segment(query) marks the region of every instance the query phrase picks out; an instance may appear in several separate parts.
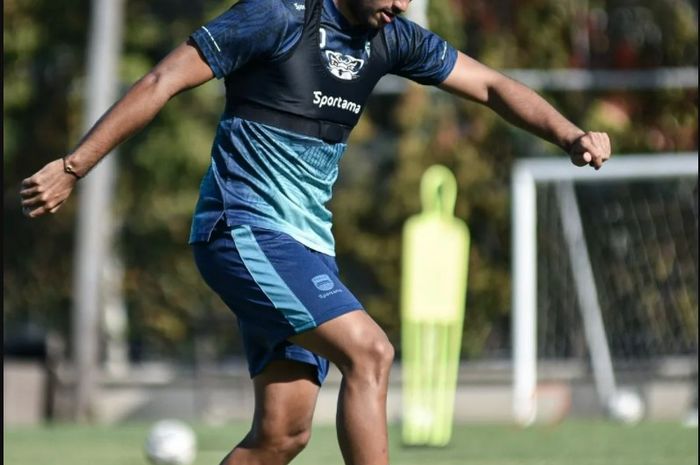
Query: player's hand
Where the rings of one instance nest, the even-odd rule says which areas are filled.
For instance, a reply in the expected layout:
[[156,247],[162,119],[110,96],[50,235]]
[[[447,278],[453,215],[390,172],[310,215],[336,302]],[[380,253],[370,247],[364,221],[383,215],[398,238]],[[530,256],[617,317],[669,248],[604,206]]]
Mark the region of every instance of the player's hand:
[[69,196],[74,188],[77,181],[76,177],[64,171],[63,159],[58,159],[49,163],[36,173],[30,177],[22,181],[20,193],[22,209],[24,215],[31,218],[35,218],[43,215],[49,213],[53,214],[59,209]]
[[604,163],[611,157],[611,149],[610,140],[606,132],[587,132],[575,140],[571,146],[569,153],[572,161],[576,166],[582,166],[589,165],[593,167],[597,170],[601,168]]

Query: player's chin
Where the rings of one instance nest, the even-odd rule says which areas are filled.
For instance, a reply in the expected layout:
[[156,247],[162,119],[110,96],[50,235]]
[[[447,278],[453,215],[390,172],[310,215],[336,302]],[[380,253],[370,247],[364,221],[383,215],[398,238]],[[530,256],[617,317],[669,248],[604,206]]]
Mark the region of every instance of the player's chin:
[[370,16],[366,22],[368,27],[375,29],[380,29],[391,23],[392,17],[387,20],[387,16],[381,13],[377,13],[376,15]]
[[383,23],[379,20],[375,18],[371,18],[366,22],[366,26],[370,29],[374,29],[377,30],[382,28],[384,27],[384,23]]

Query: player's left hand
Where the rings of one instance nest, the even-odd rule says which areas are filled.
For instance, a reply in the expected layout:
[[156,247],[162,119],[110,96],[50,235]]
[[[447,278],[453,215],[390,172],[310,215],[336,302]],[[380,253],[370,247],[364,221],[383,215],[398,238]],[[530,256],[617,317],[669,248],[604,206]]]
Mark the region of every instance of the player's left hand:
[[38,217],[48,213],[52,214],[56,212],[70,195],[76,184],[77,178],[72,175],[65,172],[62,158],[49,163],[36,173],[30,177],[22,181],[22,187],[20,191],[22,210],[25,216],[32,218]]
[[610,140],[606,132],[587,132],[574,141],[570,149],[569,154],[572,162],[577,166],[582,166],[589,165],[593,167],[597,170],[601,168],[604,163],[611,157],[611,149]]

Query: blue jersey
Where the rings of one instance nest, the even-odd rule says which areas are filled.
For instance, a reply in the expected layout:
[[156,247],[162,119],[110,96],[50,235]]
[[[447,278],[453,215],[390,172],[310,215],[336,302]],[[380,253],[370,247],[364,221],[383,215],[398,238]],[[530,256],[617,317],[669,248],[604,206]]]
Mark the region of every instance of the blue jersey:
[[[225,219],[228,226],[247,225],[283,232],[310,248],[328,255],[334,255],[334,239],[331,231],[332,216],[326,205],[332,194],[332,188],[338,174],[338,163],[346,148],[346,143],[333,143],[225,114],[220,119],[212,150],[212,164],[203,179],[190,235],[190,243],[208,241],[212,230],[219,220]],[[273,63],[293,49],[302,36],[305,8],[304,0],[241,0],[224,14],[194,32],[191,36],[217,78],[226,79],[249,63],[258,62]],[[436,35],[398,16],[385,30],[388,67],[391,73],[406,77],[420,83],[433,85],[441,83],[453,69],[457,54],[456,50]],[[370,59],[369,37],[372,31],[350,25],[336,8],[332,0],[324,0],[319,36],[319,49],[328,71],[340,80],[351,80],[360,76],[362,65]],[[318,104],[345,106],[344,110],[361,112],[361,108],[320,95]]]

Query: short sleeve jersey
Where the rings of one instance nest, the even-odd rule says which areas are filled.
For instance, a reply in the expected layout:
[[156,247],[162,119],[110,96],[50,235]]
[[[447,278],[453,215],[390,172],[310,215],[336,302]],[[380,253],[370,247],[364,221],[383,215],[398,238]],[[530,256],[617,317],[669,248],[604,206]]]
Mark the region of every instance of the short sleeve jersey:
[[[190,243],[208,240],[216,223],[223,219],[229,227],[244,224],[285,232],[308,247],[329,255],[334,255],[334,242],[332,232],[332,215],[326,206],[332,195],[332,188],[338,174],[338,164],[346,148],[346,143],[333,143],[232,116],[225,112],[220,119],[212,150],[212,162],[202,181],[190,235]],[[191,36],[217,78],[225,79],[252,62],[266,61],[271,64],[291,50],[303,36],[305,0],[241,0],[225,13],[195,31]],[[430,86],[441,83],[453,69],[458,52],[442,38],[401,17],[397,17],[384,31],[390,72]],[[321,54],[329,70],[341,79],[352,79],[356,68],[370,53],[367,29],[350,25],[337,9],[332,0],[323,0],[318,48],[329,52]]]

